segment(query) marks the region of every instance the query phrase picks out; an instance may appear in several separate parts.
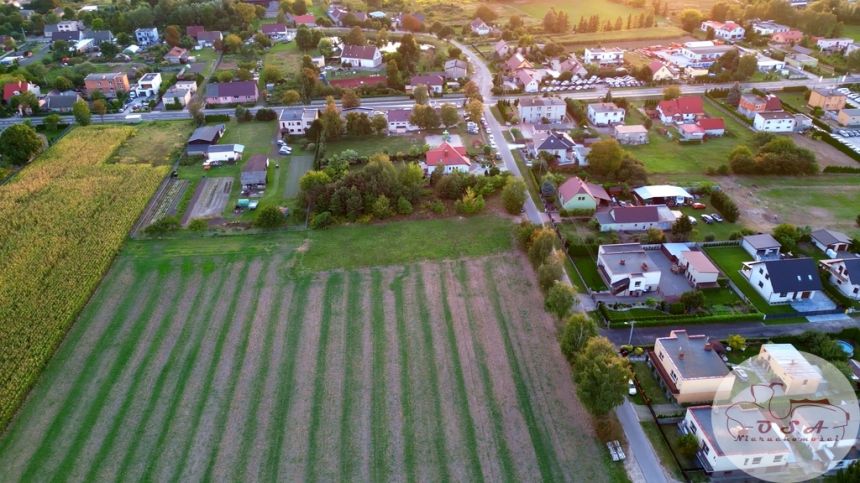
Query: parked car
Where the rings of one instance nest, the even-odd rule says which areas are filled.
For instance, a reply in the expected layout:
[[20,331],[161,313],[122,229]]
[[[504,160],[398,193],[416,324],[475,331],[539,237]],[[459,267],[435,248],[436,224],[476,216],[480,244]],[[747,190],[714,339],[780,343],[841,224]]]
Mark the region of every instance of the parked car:
[[702,203],[698,202],[696,202],[692,204],[692,208],[695,209],[705,209],[706,207],[706,205]]
[[628,394],[632,396],[637,394],[637,390],[633,380],[632,379],[628,379]]
[[702,216],[701,214],[701,218],[706,224],[710,224],[714,223],[714,220],[710,215],[704,214]]
[[725,220],[717,213],[714,213],[710,214],[710,216],[714,221],[718,222],[722,222]]
[[292,150],[292,148],[288,146],[284,145],[279,150],[279,154],[283,155],[287,155],[291,154]]
[[688,216],[689,222],[690,220],[691,225],[696,225],[698,222],[696,218],[692,216]]

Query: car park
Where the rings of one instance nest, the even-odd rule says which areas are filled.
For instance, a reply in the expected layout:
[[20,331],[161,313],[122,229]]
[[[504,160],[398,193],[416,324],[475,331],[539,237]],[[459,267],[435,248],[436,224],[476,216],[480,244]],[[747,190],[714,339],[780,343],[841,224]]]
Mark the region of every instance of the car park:
[[710,214],[710,216],[714,221],[718,222],[722,222],[725,220],[717,213],[714,213]]
[[702,220],[703,221],[707,224],[711,224],[715,221],[714,220],[710,215],[704,214],[700,216]]

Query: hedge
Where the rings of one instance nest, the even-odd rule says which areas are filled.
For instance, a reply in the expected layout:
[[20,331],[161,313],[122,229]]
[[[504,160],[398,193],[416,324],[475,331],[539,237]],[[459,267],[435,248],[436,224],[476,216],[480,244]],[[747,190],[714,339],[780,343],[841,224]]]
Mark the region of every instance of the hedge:
[[212,114],[210,115],[205,115],[204,119],[206,123],[215,122],[229,122],[231,117],[227,114]]
[[711,192],[710,199],[711,203],[718,212],[729,222],[734,223],[739,218],[739,209],[732,199],[724,192],[720,191]]
[[[688,314],[672,315],[635,318],[636,326],[644,327],[649,326],[674,325],[680,322],[687,324],[724,323],[737,322],[760,321],[764,319],[764,314],[756,312],[757,313],[741,314],[695,315]],[[609,321],[609,328],[619,328],[630,327],[623,321],[614,321],[604,316]],[[600,307],[606,308],[602,304]]]
[[850,174],[860,173],[860,168],[855,167],[839,166],[828,166],[823,169],[823,173],[852,173]]
[[813,139],[817,138],[834,147],[838,150],[846,154],[850,157],[856,161],[860,162],[860,155],[852,150],[847,146],[837,141],[833,136],[828,133],[817,132],[812,134]]

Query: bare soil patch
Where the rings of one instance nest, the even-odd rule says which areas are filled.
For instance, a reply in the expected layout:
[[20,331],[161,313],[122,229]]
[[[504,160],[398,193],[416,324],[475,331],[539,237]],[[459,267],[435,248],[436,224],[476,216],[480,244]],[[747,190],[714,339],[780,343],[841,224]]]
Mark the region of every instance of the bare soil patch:
[[184,227],[194,219],[201,218],[215,218],[221,216],[229,200],[234,179],[229,177],[216,177],[214,178],[206,178],[199,183],[193,196],[190,203],[190,209],[187,209],[182,221]]
[[848,155],[840,151],[833,146],[824,142],[814,140],[807,136],[793,133],[790,137],[794,140],[797,145],[810,150],[815,153],[818,164],[822,168],[829,166],[837,166],[858,167],[858,163]]

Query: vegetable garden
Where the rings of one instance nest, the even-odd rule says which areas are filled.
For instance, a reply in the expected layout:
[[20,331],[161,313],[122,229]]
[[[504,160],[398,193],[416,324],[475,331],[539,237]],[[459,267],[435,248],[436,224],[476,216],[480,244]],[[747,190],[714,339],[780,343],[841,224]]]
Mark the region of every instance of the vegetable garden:
[[0,429],[6,425],[108,268],[135,220],[166,173],[166,167],[156,168],[143,164],[129,165],[104,163],[134,131],[133,127],[94,126],[75,129],[0,189],[0,269],[0,415]]

